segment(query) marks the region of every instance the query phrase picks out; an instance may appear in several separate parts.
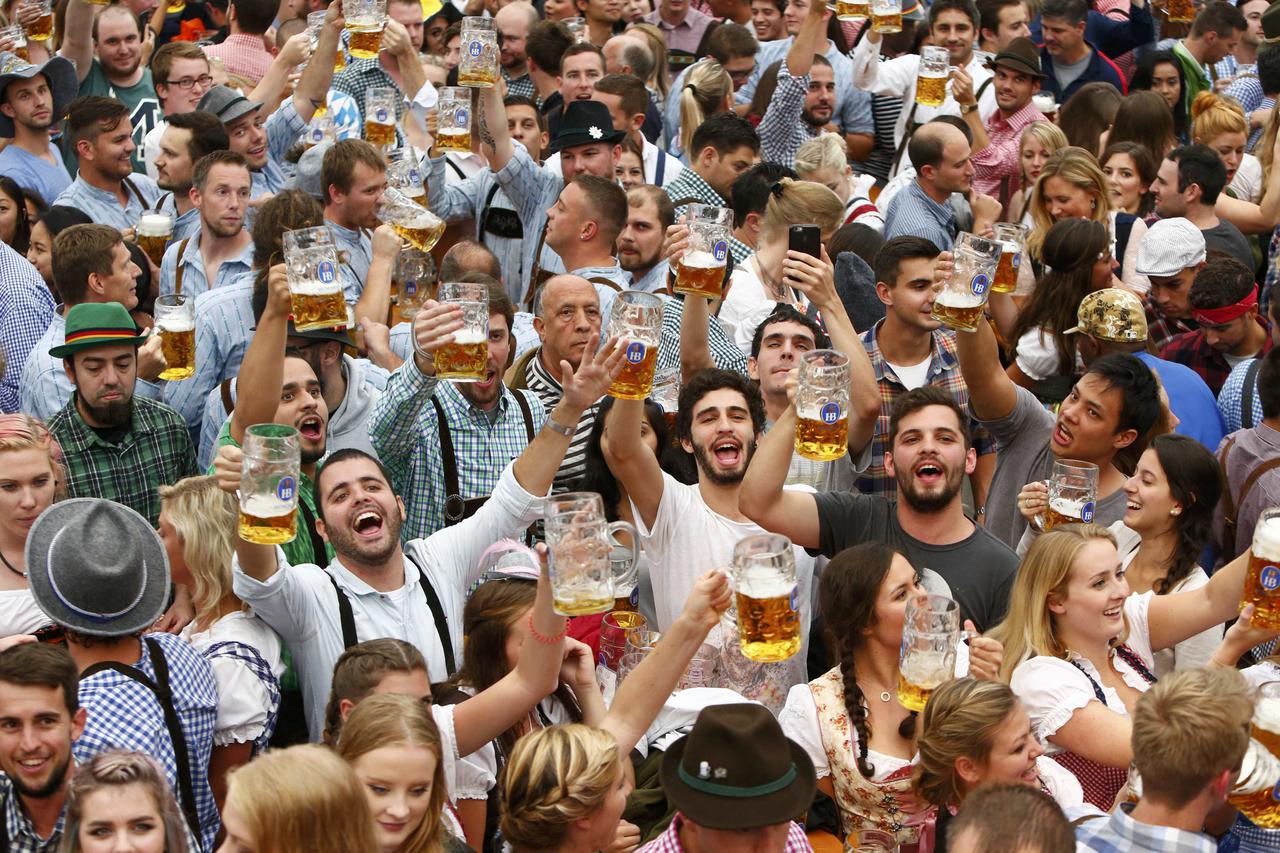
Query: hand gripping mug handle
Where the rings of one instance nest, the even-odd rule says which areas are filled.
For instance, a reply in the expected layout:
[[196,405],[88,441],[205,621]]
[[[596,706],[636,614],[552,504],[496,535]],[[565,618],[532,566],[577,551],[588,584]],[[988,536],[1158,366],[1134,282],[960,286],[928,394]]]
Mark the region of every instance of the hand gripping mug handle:
[[640,548],[638,531],[635,526],[625,521],[615,521],[607,525],[607,533],[611,544],[617,541],[616,533],[623,530],[630,535],[633,543],[630,559],[625,562],[625,568],[619,568],[620,565],[624,565],[623,561],[611,562],[613,579],[615,582],[626,579],[634,570],[638,561]]

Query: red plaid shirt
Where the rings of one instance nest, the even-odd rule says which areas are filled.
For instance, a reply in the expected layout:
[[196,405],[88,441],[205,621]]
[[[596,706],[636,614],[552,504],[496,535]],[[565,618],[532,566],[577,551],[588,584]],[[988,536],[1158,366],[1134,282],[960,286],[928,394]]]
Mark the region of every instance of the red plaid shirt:
[[[666,830],[652,841],[639,848],[635,853],[684,853],[678,834],[683,821],[682,815],[677,812]],[[812,853],[812,848],[802,827],[793,821],[790,825],[783,853]]]
[[1036,121],[1044,120],[1044,116],[1030,99],[1020,110],[1006,119],[999,107],[985,123],[989,144],[982,150],[974,153],[971,159],[975,172],[972,185],[976,191],[996,198],[1000,198],[1000,185],[1003,179],[1009,178],[1008,198],[1018,189],[1020,138],[1025,127]]
[[[1177,335],[1168,341],[1160,350],[1161,357],[1167,360],[1177,362],[1189,367],[1201,376],[1214,394],[1218,394],[1230,373],[1233,366],[1220,351],[1216,350],[1207,343],[1203,330],[1192,331]],[[1269,332],[1265,338],[1263,346],[1258,356],[1266,355],[1273,344]],[[1266,325],[1260,317],[1258,322],[1266,329]]]
[[1172,339],[1180,334],[1197,330],[1198,325],[1191,320],[1168,318],[1157,308],[1151,300],[1144,300],[1144,306],[1148,328],[1148,335],[1153,344],[1158,350],[1162,348]]

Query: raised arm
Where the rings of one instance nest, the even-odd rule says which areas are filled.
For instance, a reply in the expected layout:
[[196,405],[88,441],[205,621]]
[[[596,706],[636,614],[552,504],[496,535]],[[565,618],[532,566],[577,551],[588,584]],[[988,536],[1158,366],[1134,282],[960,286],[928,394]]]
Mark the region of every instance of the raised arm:
[[69,0],[65,13],[62,45],[58,53],[74,63],[77,73],[78,82],[83,82],[90,71],[93,59],[92,26],[97,10],[102,7],[88,3],[87,0]]
[[702,575],[695,585],[680,615],[667,631],[663,632],[660,642],[627,677],[618,689],[608,713],[599,726],[612,734],[618,742],[620,754],[625,758],[644,735],[673,691],[711,629],[718,624],[722,613],[728,608],[732,593],[724,570],[714,569]]
[[971,333],[961,331],[956,334],[957,352],[962,374],[968,388],[970,406],[978,419],[986,421],[997,420],[1010,414],[1016,405],[1017,397],[1016,386],[1005,372],[1000,363],[998,345],[994,333],[986,321],[978,322],[978,331]]
[[739,508],[749,518],[768,531],[785,535],[795,544],[816,549],[820,544],[820,528],[816,502],[812,493],[784,489],[794,446],[797,417],[795,407],[791,403],[759,443],[746,472],[739,495]]
[[[247,576],[264,583],[273,576],[279,568],[275,547],[249,542],[236,535],[235,546],[236,561]],[[225,445],[219,449],[214,461],[214,472],[219,488],[232,495],[237,495],[241,480],[243,452],[239,446]]]
[[1246,551],[1213,574],[1208,583],[1200,588],[1162,596],[1152,596],[1148,617],[1152,649],[1156,651],[1171,647],[1197,634],[1235,618],[1238,613],[1251,552]]
[[395,59],[400,78],[400,89],[411,97],[418,92],[426,81],[425,73],[418,58],[418,53],[414,50],[411,38],[403,25],[388,16],[386,21],[382,47]]
[[359,317],[367,316],[381,318],[385,318],[388,314],[390,302],[390,289],[392,276],[401,247],[402,241],[391,226],[385,223],[380,225],[373,231],[371,243],[372,253],[371,262],[360,298],[354,306],[354,316]]
[[301,32],[288,39],[282,46],[255,88],[248,95],[249,100],[264,105],[264,114],[274,111],[275,106],[281,101],[286,84],[295,67],[309,60],[311,51],[309,33]]
[[501,171],[514,155],[514,145],[507,123],[504,104],[498,86],[481,90],[478,114],[478,131],[483,148],[491,169],[496,172]]
[[[1257,234],[1270,233],[1280,221],[1280,169],[1271,169],[1268,175],[1261,200],[1256,205],[1246,200],[1232,198],[1225,193],[1220,194],[1214,206],[1215,212],[1218,216],[1230,222],[1246,234]],[[1278,136],[1273,151],[1273,155],[1280,150],[1280,136]]]
[[664,489],[664,476],[656,455],[641,439],[641,421],[645,417],[643,401],[617,399],[607,415],[604,431],[608,438],[607,462],[611,472],[625,489],[646,527],[650,527],[654,524]]
[[230,423],[230,433],[236,444],[242,444],[246,428],[255,424],[272,422],[279,404],[283,382],[284,353],[287,341],[289,315],[291,310],[286,268],[284,264],[278,264],[270,268],[267,280],[268,295],[266,305],[245,353],[236,382],[236,403]]
[[294,91],[293,106],[302,122],[309,122],[317,108],[327,103],[327,93],[331,83],[335,58],[344,24],[341,0],[333,0],[326,9],[325,21],[315,49]]

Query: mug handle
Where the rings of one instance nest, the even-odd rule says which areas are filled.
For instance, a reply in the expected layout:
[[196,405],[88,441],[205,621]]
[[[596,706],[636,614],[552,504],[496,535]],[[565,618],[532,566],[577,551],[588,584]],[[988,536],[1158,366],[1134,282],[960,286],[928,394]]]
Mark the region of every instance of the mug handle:
[[620,531],[625,531],[631,536],[633,544],[631,560],[626,564],[626,568],[614,574],[615,579],[626,576],[633,570],[638,560],[640,548],[639,535],[636,527],[628,522],[620,520],[607,524],[607,534],[611,542],[615,541],[615,532]]

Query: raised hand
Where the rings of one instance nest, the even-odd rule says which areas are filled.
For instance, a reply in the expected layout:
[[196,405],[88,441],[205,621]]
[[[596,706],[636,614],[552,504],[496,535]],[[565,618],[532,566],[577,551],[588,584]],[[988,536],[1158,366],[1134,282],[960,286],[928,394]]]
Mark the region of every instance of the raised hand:
[[700,576],[684,605],[682,617],[687,618],[704,630],[709,631],[719,624],[720,618],[730,605],[733,593],[729,581],[727,571],[723,569],[713,569]]
[[428,300],[414,317],[412,327],[414,346],[419,359],[419,365],[427,375],[434,375],[433,363],[428,371],[422,362],[431,363],[436,351],[454,340],[454,333],[464,326],[462,306],[451,303],[440,303],[434,300]]
[[562,360],[560,366],[564,402],[577,410],[584,411],[606,394],[609,387],[622,370],[624,349],[617,338],[611,338],[598,350],[599,333],[592,333],[580,365],[576,372],[568,361]]

